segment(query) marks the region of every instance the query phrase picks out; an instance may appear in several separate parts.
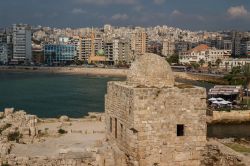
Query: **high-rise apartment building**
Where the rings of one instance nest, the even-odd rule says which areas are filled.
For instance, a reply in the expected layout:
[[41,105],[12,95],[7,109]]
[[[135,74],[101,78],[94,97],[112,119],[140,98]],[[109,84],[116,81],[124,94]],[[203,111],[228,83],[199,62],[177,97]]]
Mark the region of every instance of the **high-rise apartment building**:
[[134,59],[134,57],[131,52],[131,50],[130,43],[128,39],[120,39],[118,45],[118,50],[119,48],[118,55],[119,56],[118,59],[119,62],[118,63],[126,64],[130,64]]
[[19,25],[15,24],[13,26],[13,54],[12,61],[18,62],[19,63],[30,62],[32,58],[32,53],[31,36],[31,29],[28,25],[18,24]]
[[105,42],[104,45],[104,51],[105,55],[107,58],[108,63],[110,64],[114,64],[114,55],[113,57],[114,53],[114,43],[111,41],[107,41],[109,42]]
[[166,57],[172,56],[175,52],[175,45],[174,41],[165,39],[164,41],[163,39],[163,42],[162,55]]
[[235,57],[239,57],[241,54],[241,42],[242,36],[240,32],[234,31],[232,33],[232,56]]
[[133,33],[131,36],[131,48],[135,55],[140,55],[145,54],[147,50],[148,36],[146,32],[142,31],[140,31]]
[[13,50],[12,35],[12,31],[8,30],[10,29],[6,29],[1,33],[0,34],[0,44],[2,48],[1,51],[2,49],[2,56],[4,56],[5,57],[4,60],[6,57],[5,58],[6,51],[5,49],[7,49],[7,64],[9,62],[13,55]]
[[81,50],[82,50],[81,54],[82,60],[88,61],[88,60],[90,56],[94,56],[96,55],[98,51],[103,50],[104,50],[104,46],[102,37],[100,36],[102,35],[97,34],[93,31],[90,33],[84,34],[86,35],[82,38],[81,43]]
[[250,57],[250,39],[248,40],[242,41],[241,49],[241,53],[242,55]]
[[232,41],[227,39],[224,39],[223,42],[223,48],[220,49],[231,50],[232,50]]
[[119,39],[113,39],[113,56],[114,64],[117,65],[119,61]]

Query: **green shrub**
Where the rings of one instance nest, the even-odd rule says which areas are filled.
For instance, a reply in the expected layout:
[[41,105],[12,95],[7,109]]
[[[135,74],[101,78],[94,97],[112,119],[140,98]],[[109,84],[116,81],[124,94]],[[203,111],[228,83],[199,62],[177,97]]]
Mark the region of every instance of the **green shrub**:
[[60,134],[66,134],[68,132],[63,129],[59,129],[58,132]]
[[95,119],[93,118],[98,118],[94,115],[91,115],[90,118]]
[[1,166],[10,166],[10,164],[6,163],[2,163]]
[[22,135],[18,132],[12,132],[14,133],[9,133],[7,137],[8,139],[8,141],[14,141],[19,142],[20,138],[22,138]]

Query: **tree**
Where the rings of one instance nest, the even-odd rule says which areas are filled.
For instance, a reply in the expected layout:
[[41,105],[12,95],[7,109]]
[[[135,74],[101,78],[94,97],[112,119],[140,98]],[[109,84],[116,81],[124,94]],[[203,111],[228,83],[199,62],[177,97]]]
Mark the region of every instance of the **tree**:
[[250,88],[250,64],[247,64],[242,67],[242,72],[245,79],[245,86],[247,86],[247,88]]
[[171,55],[171,56],[166,58],[166,60],[167,60],[169,64],[175,63],[178,64],[179,62],[179,55],[177,54],[173,54],[175,55]]
[[229,83],[229,84],[234,85],[242,85],[246,87],[249,87],[250,83],[250,64],[245,64],[247,65],[240,67],[242,66],[233,67],[231,71],[228,75],[225,76],[225,79],[227,79]]
[[191,63],[191,66],[194,68],[192,69],[197,69],[201,66],[199,64],[195,62],[196,63]]
[[236,75],[241,73],[241,67],[239,66],[235,66],[237,67],[233,67],[230,73],[231,74],[235,76]]
[[200,59],[199,62],[199,63],[201,67],[205,64],[205,60],[204,59]]
[[222,62],[222,60],[221,59],[217,59],[215,63],[216,63],[217,68],[219,68],[219,66]]
[[212,64],[210,60],[208,63],[208,69],[210,72],[212,68]]
[[226,69],[227,72],[228,70],[228,68],[229,62],[227,62],[225,63]]
[[73,59],[73,63],[77,65],[82,65],[83,63],[83,62],[79,60],[77,56],[76,55]]

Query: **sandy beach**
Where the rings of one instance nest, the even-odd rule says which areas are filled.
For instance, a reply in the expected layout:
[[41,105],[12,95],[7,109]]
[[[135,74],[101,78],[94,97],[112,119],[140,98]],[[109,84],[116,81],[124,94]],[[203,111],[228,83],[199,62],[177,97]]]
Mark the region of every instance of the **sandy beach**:
[[39,67],[21,66],[0,66],[0,71],[17,72],[39,72],[54,73],[73,74],[79,74],[91,76],[105,76],[122,77],[126,77],[128,69],[118,69],[100,68],[93,68],[75,67]]

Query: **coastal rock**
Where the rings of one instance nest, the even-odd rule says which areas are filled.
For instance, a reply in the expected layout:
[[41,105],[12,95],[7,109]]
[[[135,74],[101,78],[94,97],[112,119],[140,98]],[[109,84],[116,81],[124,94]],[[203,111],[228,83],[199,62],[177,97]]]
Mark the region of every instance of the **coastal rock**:
[[60,122],[65,122],[69,121],[69,117],[64,115],[65,116],[62,116],[59,118]]
[[4,118],[4,112],[0,112],[0,119]]
[[213,140],[212,140],[208,142],[202,154],[203,155],[203,159],[201,161],[201,166],[212,166],[210,165],[217,166],[245,166],[249,164],[247,160],[245,159],[246,157],[239,153],[234,151],[233,150],[218,142]]
[[14,108],[5,108],[4,113],[5,117],[6,116],[13,114],[14,110]]

